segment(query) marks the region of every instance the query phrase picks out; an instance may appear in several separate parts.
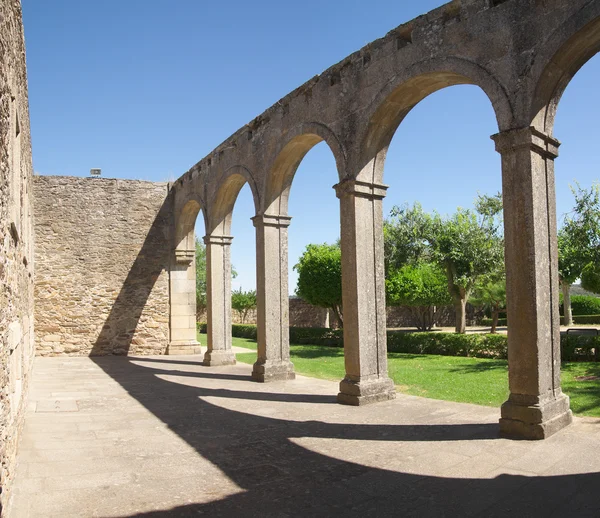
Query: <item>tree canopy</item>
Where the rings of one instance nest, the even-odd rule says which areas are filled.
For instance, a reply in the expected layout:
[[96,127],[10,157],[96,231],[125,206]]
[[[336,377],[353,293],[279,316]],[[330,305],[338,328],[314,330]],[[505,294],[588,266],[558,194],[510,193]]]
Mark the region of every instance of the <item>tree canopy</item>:
[[504,270],[504,249],[501,225],[502,200],[500,192],[493,196],[479,195],[475,201],[475,210],[459,208],[453,215],[443,216],[436,212],[429,214],[425,213],[419,204],[392,209],[391,217],[386,223],[385,229],[386,245],[386,265],[389,272],[420,260],[433,262],[445,272],[447,283],[447,289],[454,302],[457,315],[456,332],[465,332],[466,322],[465,306],[476,282],[480,277]]
[[232,291],[231,299],[232,309],[238,312],[240,316],[242,325],[245,322],[248,314],[251,310],[256,308],[257,300],[256,291],[253,290],[249,291],[243,291],[241,287],[237,290]]
[[341,323],[343,322],[342,301],[341,258],[341,252],[339,244],[309,244],[294,268],[298,273],[297,295],[309,303],[317,306],[331,309],[335,314]]
[[408,264],[398,270],[391,272],[386,280],[386,295],[389,306],[409,306],[415,326],[420,330],[430,330],[436,322],[439,306],[449,305],[451,301],[447,287],[447,282],[444,273],[436,264],[421,262],[413,264]]

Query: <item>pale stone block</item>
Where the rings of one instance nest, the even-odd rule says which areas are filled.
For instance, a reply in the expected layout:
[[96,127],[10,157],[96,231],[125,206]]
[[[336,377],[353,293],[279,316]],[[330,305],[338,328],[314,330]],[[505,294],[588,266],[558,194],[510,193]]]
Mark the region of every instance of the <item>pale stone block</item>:
[[8,327],[8,340],[9,350],[12,351],[17,348],[17,346],[21,343],[22,339],[22,329],[20,321],[13,321]]

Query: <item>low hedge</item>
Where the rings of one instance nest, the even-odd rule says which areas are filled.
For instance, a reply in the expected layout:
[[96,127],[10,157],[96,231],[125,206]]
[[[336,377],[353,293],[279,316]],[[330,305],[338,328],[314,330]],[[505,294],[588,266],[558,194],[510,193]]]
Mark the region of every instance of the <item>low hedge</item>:
[[[600,325],[600,314],[596,314],[594,315],[577,315],[573,316],[573,320],[574,324]],[[481,320],[481,326],[492,326],[492,319],[485,318]],[[507,326],[507,319],[498,319],[498,326]],[[560,325],[564,325],[564,318],[562,315],[560,318]]]
[[[571,295],[571,307],[573,315],[596,315],[600,314],[600,297],[585,295]],[[563,305],[563,298],[561,293],[559,301],[560,307],[560,314],[563,315],[564,306]]]
[[466,356],[492,358],[507,358],[507,335],[489,334],[464,334],[432,332],[409,333],[394,331],[387,331],[387,347],[389,352],[420,354],[431,354],[453,356]]
[[257,339],[257,326],[249,324],[244,325],[240,324],[232,324],[232,337],[245,338],[255,340]]
[[[465,356],[487,358],[506,359],[508,346],[506,334],[463,334],[436,332],[404,332],[387,330],[387,346],[388,352],[416,354],[430,354],[452,356]],[[577,335],[561,333],[561,361],[583,361],[600,360],[600,336]],[[334,330],[327,328],[311,328],[289,327],[290,343],[296,345],[315,345],[339,347],[343,347],[343,329]],[[231,336],[257,340],[257,325],[245,325],[233,324]],[[206,323],[198,323],[198,328],[201,333],[206,333]]]
[[[481,325],[484,326],[491,326],[492,324],[492,319],[490,318],[485,318],[481,319]],[[506,326],[507,324],[507,319],[505,318],[499,318],[497,324],[499,326]]]
[[343,347],[343,329],[317,328],[290,327],[289,330],[290,343],[297,345],[305,345],[309,344],[329,346],[339,347]]

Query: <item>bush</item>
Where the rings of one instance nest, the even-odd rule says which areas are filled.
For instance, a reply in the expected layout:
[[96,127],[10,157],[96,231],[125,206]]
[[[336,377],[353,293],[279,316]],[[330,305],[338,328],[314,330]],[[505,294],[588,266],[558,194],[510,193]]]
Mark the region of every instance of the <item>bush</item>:
[[257,340],[257,326],[249,324],[245,325],[239,324],[232,324],[232,337],[245,338],[255,340]]
[[[481,325],[487,327],[492,325],[492,319],[490,318],[484,318],[482,319],[481,320]],[[507,326],[507,319],[505,318],[499,318],[498,321],[497,325],[500,326]]]
[[199,322],[197,322],[197,328],[198,332],[202,334],[206,334],[207,332],[207,323]]
[[561,336],[561,361],[591,361],[600,357],[600,336],[594,336],[578,335],[563,333]]
[[[578,324],[583,325],[583,324],[592,325],[600,325],[600,314],[594,314],[590,315],[578,315],[573,317],[574,324]],[[492,320],[488,318],[481,319],[481,326],[491,326]],[[507,326],[507,319],[499,319],[498,326]],[[560,321],[560,325],[564,325],[564,318],[561,314]]]
[[387,347],[389,352],[420,354],[433,354],[451,356],[467,356],[491,358],[507,358],[507,339],[506,335],[486,334],[469,334],[465,335],[453,333],[406,333],[395,331],[388,331],[387,336],[388,340]]
[[[574,316],[591,315],[600,315],[600,297],[585,295],[573,295],[571,298],[571,303],[572,313]],[[564,314],[563,300],[562,293],[559,298],[560,308],[560,315]]]
[[577,324],[596,324],[600,325],[600,314],[595,314],[591,315],[583,315],[574,317],[574,322]]
[[343,329],[316,328],[290,327],[289,331],[290,343],[297,345],[303,345],[308,344],[330,346],[339,347],[343,347]]

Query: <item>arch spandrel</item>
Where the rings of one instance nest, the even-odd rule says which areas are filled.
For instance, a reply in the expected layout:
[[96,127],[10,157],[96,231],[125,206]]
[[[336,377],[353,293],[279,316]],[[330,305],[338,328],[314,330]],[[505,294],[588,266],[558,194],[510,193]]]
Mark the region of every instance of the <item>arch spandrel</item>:
[[356,159],[354,178],[359,180],[378,184],[383,183],[383,169],[388,147],[397,129],[408,114],[416,105],[430,95],[447,87],[461,85],[476,85],[486,94],[494,111],[500,132],[513,124],[513,110],[506,91],[499,81],[489,72],[479,65],[461,58],[440,58],[420,62],[414,65],[385,84],[371,104],[371,111],[366,117],[367,121],[357,147],[359,155]]
[[553,128],[558,105],[565,90],[571,80],[584,64],[600,51],[600,2],[596,1],[590,3],[571,17],[556,30],[552,34],[541,48],[536,60],[536,65],[532,71],[532,76],[537,79],[529,113],[528,124],[549,135],[553,135]]
[[227,168],[224,172],[214,184],[209,187],[209,193],[207,207],[207,218],[206,235],[219,235],[226,236],[230,234],[232,213],[239,194],[244,185],[248,184],[252,193],[255,210],[258,212],[260,205],[260,197],[254,174],[245,166],[238,165]]
[[266,168],[267,174],[265,181],[265,192],[262,210],[265,214],[282,215],[287,215],[289,194],[295,174],[304,157],[313,147],[321,142],[325,142],[334,156],[336,163],[336,167],[340,180],[344,176],[346,169],[346,156],[344,148],[335,133],[324,124],[315,122],[299,124],[294,129],[287,132],[276,149]]

